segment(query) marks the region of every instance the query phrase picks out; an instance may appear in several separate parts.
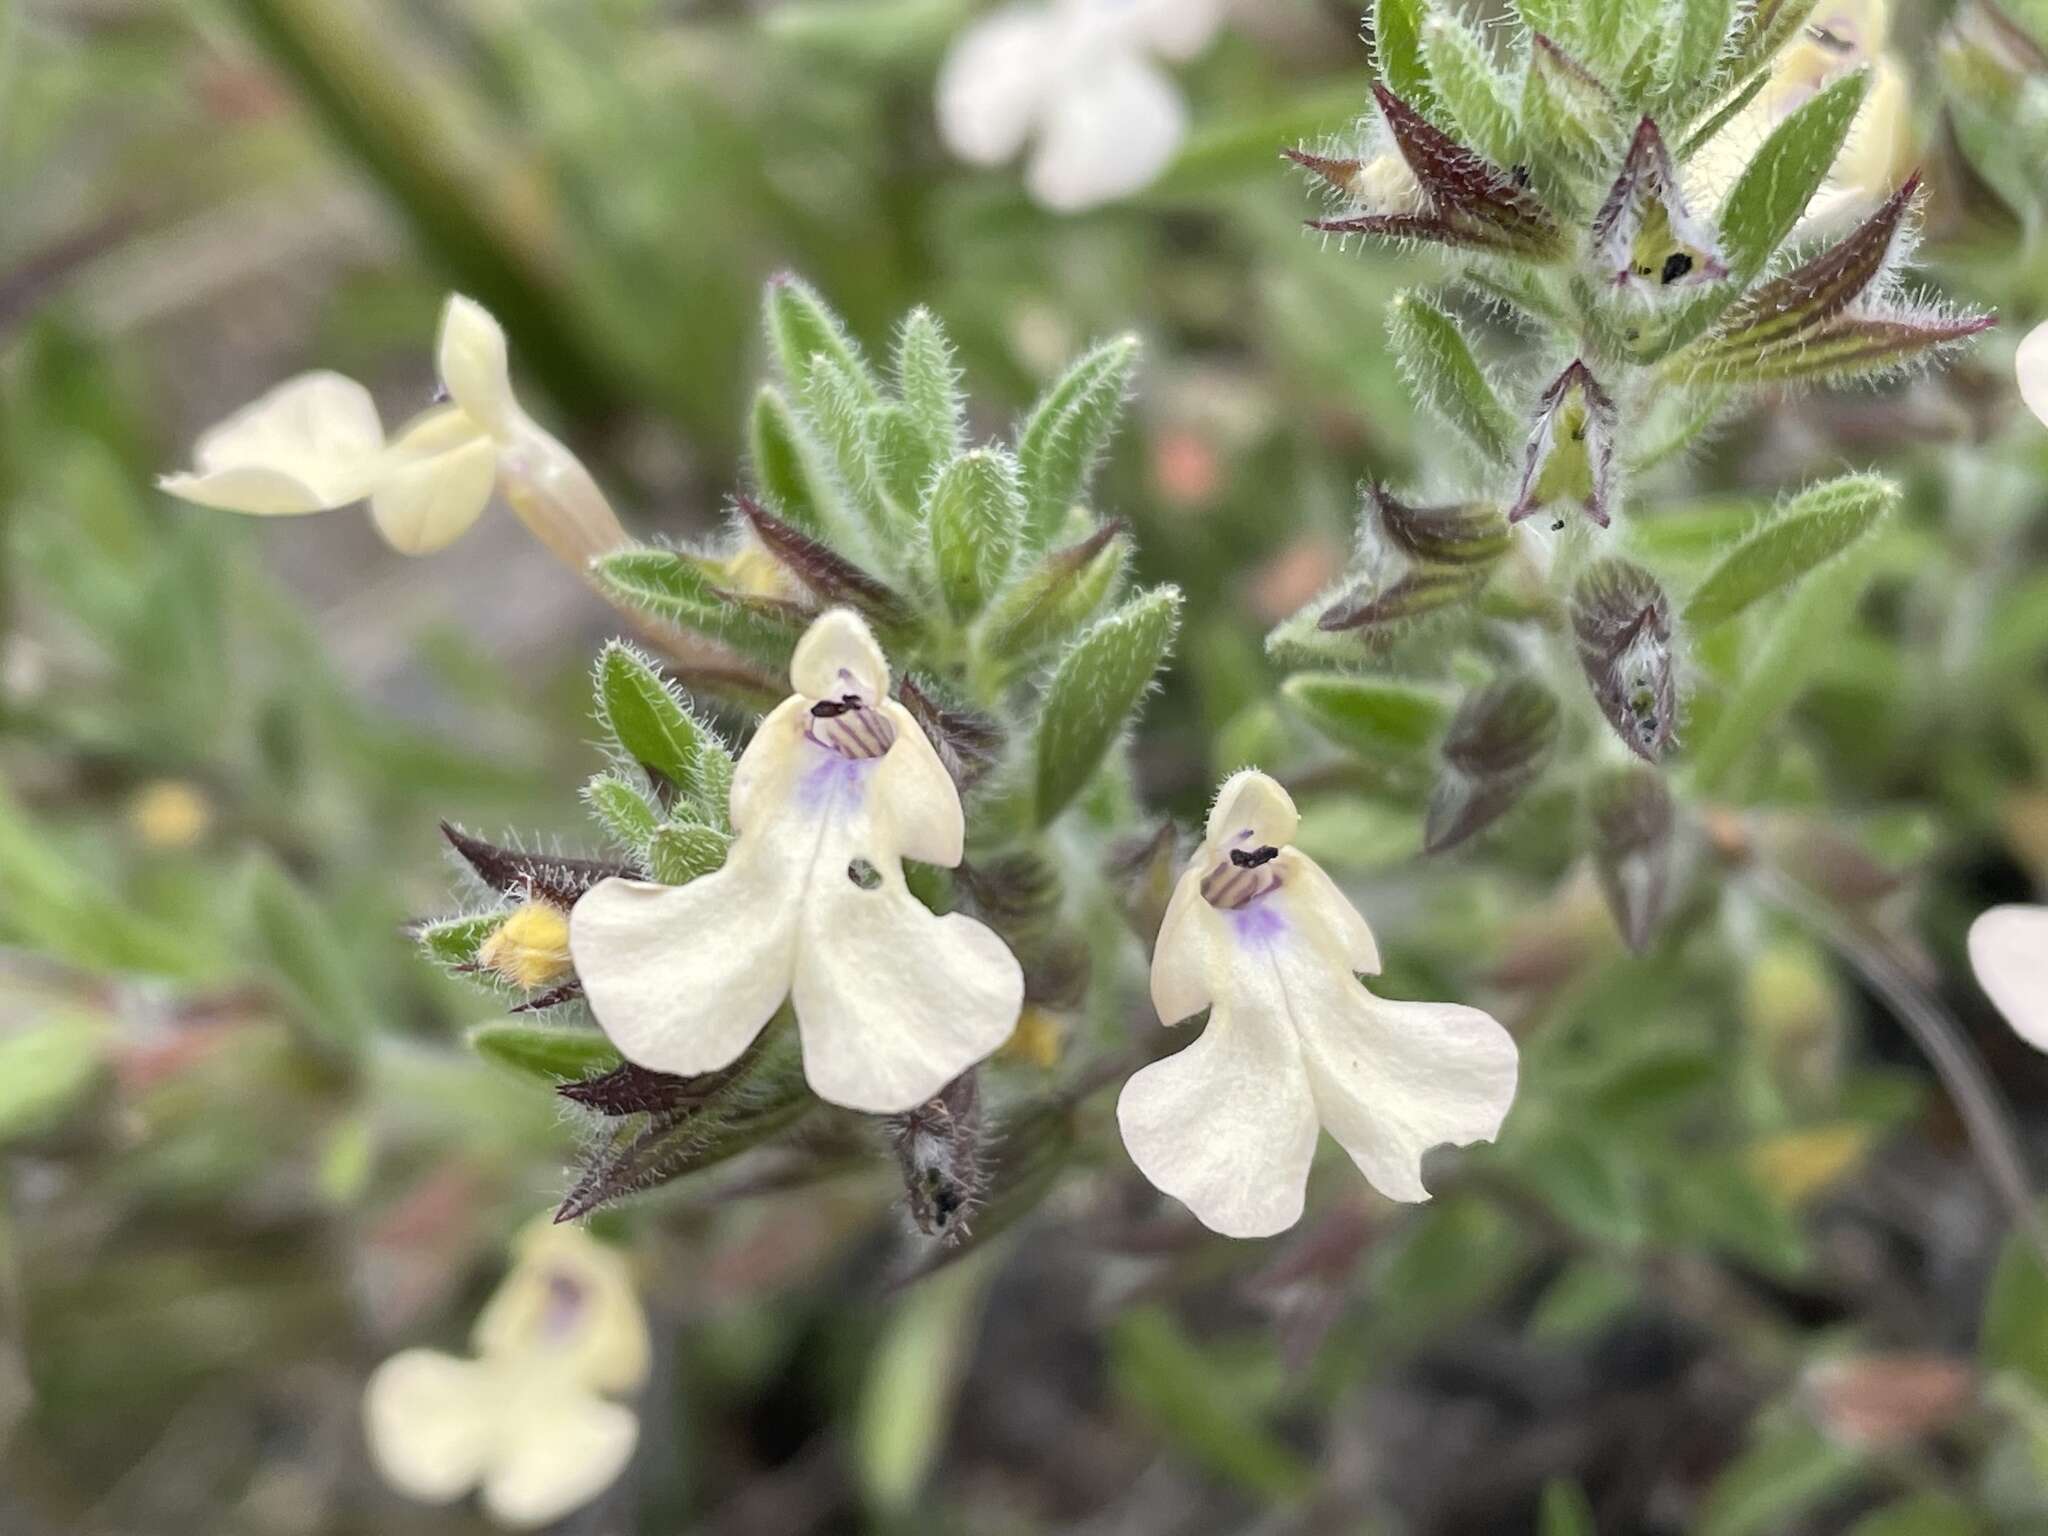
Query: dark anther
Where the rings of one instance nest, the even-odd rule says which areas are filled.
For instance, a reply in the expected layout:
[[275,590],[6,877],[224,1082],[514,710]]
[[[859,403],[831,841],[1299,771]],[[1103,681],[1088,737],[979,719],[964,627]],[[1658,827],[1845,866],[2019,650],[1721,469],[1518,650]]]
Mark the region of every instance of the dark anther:
[[1661,273],[1661,283],[1668,285],[1681,279],[1693,270],[1694,262],[1692,256],[1688,253],[1682,251],[1671,254],[1665,261]]
[[1561,516],[1552,522],[1551,529],[1552,532],[1560,532],[1564,530],[1565,526],[1565,521]]
[[842,700],[820,700],[812,706],[811,713],[815,718],[826,719],[834,718],[853,711],[861,707],[858,697],[850,695]]
[[1247,869],[1256,868],[1276,858],[1279,851],[1277,847],[1266,845],[1250,851],[1238,850],[1231,850],[1230,859],[1233,865]]

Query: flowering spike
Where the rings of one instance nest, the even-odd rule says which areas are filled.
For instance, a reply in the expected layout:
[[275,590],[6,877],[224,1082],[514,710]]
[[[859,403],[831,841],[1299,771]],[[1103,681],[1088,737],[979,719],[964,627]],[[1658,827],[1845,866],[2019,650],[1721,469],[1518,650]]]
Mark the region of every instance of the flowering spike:
[[1507,521],[1517,523],[1554,502],[1565,499],[1577,503],[1598,527],[1610,527],[1613,488],[1615,404],[1581,360],[1575,360],[1549,385],[1540,399],[1515,504]]
[[[1562,229],[1538,199],[1518,179],[1443,133],[1383,84],[1372,86],[1380,113],[1406,176],[1398,176],[1381,158],[1359,167],[1339,188],[1356,206],[1341,217],[1311,221],[1310,227],[1327,232],[1369,234],[1394,239],[1413,239],[1467,248],[1513,252],[1537,260],[1556,258],[1564,248]],[[1328,182],[1346,163],[1317,156],[1297,157],[1297,161]],[[1379,196],[1389,186],[1401,194],[1388,201]]]
[[1571,610],[1581,663],[1596,702],[1623,742],[1647,761],[1656,762],[1670,744],[1676,728],[1676,690],[1672,616],[1668,599],[1653,575],[1638,565],[1611,556],[1594,564],[1581,577],[1572,595]]
[[1685,204],[1676,172],[1654,119],[1642,117],[1622,167],[1591,227],[1593,257],[1602,279],[1630,297],[1649,299],[1727,278],[1729,269],[1719,256],[1713,231],[1694,219]]

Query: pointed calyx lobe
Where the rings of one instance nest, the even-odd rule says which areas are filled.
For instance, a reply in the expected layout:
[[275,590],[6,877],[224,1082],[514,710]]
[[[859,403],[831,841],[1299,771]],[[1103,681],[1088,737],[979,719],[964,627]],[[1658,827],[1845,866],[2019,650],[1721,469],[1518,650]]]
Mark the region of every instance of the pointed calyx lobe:
[[1629,296],[1650,299],[1725,279],[1729,270],[1719,255],[1714,231],[1693,217],[1686,207],[1671,158],[1654,120],[1642,117],[1621,169],[1592,225],[1592,258],[1601,279]]
[[1417,618],[1477,595],[1512,538],[1501,508],[1486,502],[1415,505],[1403,502],[1381,483],[1366,486],[1366,542],[1388,556],[1388,566],[1380,578],[1348,591],[1322,613],[1317,626],[1325,632],[1364,630]]
[[639,871],[616,862],[538,854],[500,847],[468,835],[444,820],[439,826],[443,836],[486,886],[505,898],[541,900],[566,910],[597,883],[614,876],[632,877]]
[[1904,299],[1890,293],[1891,279],[1909,239],[1907,219],[1921,182],[1917,172],[1854,231],[1798,268],[1751,291],[1730,308],[1711,333],[1672,360],[1673,373],[1759,383],[1854,376],[1898,367],[1988,328],[1995,318],[1986,314],[1949,311],[1932,304]]
[[1362,162],[1289,151],[1289,157],[1334,187],[1347,204],[1336,217],[1310,221],[1310,228],[1341,234],[1358,234],[1504,252],[1547,261],[1564,252],[1563,230],[1538,198],[1512,174],[1450,138],[1382,84],[1374,84],[1374,94],[1398,165],[1384,156]]
[[1561,500],[1576,505],[1602,529],[1611,525],[1614,469],[1615,404],[1582,361],[1575,360],[1548,386],[1540,400],[1516,498],[1508,520],[1516,523]]

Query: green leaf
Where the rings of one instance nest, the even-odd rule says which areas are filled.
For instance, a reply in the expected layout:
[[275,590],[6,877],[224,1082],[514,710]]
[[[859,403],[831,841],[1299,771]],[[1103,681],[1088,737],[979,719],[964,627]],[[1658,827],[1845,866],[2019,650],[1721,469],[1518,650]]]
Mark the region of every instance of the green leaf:
[[254,865],[250,887],[250,909],[258,955],[280,984],[294,1017],[324,1048],[347,1057],[360,1053],[377,1028],[375,1008],[364,987],[356,961],[322,909],[276,864],[264,858]]
[[649,659],[624,642],[612,641],[602,651],[596,669],[597,714],[623,751],[631,758],[693,798],[703,795],[707,782],[700,764],[706,753],[724,754],[724,748],[710,729],[696,719]]
[[786,381],[798,397],[807,399],[820,359],[834,366],[861,407],[881,399],[880,387],[845,324],[809,284],[787,272],[771,279],[766,288],[765,309],[768,335]]
[[480,1055],[523,1074],[549,1083],[574,1082],[611,1070],[622,1064],[620,1055],[603,1034],[594,1029],[543,1026],[510,1021],[494,1021],[471,1027],[464,1039]]
[[1693,763],[1696,785],[1704,793],[1719,793],[1742,758],[1769,733],[1782,713],[1794,702],[1852,624],[1864,589],[1876,572],[1870,553],[1883,541],[1869,541],[1803,583],[1779,609],[1752,656],[1748,670],[1720,707]]
[[1738,30],[1729,78],[1746,81],[1752,74],[1760,74],[1779,51],[1802,31],[1817,5],[1817,0],[1759,0],[1746,15]]
[[896,383],[902,399],[926,446],[928,463],[944,462],[959,453],[966,405],[960,389],[960,377],[951,346],[938,319],[930,310],[919,306],[906,318],[899,334],[895,359]]
[[583,788],[582,799],[616,843],[637,854],[644,854],[660,825],[659,813],[637,786],[615,771],[594,775]]
[[1518,118],[1506,80],[1495,66],[1486,46],[1463,21],[1448,16],[1431,14],[1423,25],[1422,51],[1450,126],[1466,145],[1501,167],[1515,164],[1523,158]]
[[89,1090],[100,1073],[108,1030],[103,1021],[83,1016],[53,1018],[0,1037],[0,1146],[44,1133],[60,1123]]
[[2048,1276],[2025,1231],[2007,1234],[1987,1291],[1980,1327],[1978,1349],[1980,1361],[1988,1372],[2012,1372],[2024,1378],[2036,1391],[2048,1393]]
[[1703,629],[1727,621],[1758,600],[1794,583],[1870,534],[1900,500],[1896,485],[1876,475],[1851,475],[1817,485],[1790,501],[1776,517],[1744,538],[1717,563],[1694,592],[1682,615],[1688,623]]
[[1153,1306],[1126,1312],[1113,1326],[1110,1338],[1110,1374],[1118,1392],[1152,1420],[1166,1438],[1202,1466],[1262,1499],[1287,1502],[1304,1496],[1314,1484],[1311,1470],[1245,1408],[1224,1365],[1207,1359],[1183,1335],[1169,1314]]
[[1394,357],[1419,398],[1485,458],[1504,467],[1513,464],[1526,432],[1494,392],[1459,325],[1448,313],[1418,293],[1409,291],[1397,294],[1388,306],[1388,335]]
[[1115,523],[1106,524],[1080,543],[1054,551],[1012,580],[995,598],[984,621],[982,650],[999,671],[1010,675],[1028,664],[1044,648],[1069,637],[1091,618],[1117,589],[1130,556],[1130,544]]
[[1082,498],[1088,481],[1122,417],[1140,343],[1129,335],[1103,342],[1074,363],[1037,401],[1019,433],[1017,454],[1022,483],[1037,544],[1052,538],[1070,506]]
[[862,436],[875,487],[886,507],[892,525],[904,525],[916,516],[921,500],[922,489],[935,463],[934,452],[913,410],[901,402],[891,401],[867,408],[861,419]]
[[1583,1490],[1574,1482],[1556,1478],[1544,1486],[1539,1518],[1539,1536],[1598,1536],[1592,1508]]
[[1663,43],[1656,61],[1656,85],[1659,97],[1670,109],[1661,125],[1674,138],[1693,104],[1711,100],[1722,77],[1722,53],[1735,17],[1737,0],[1668,0],[1658,30]]
[[1865,1516],[1849,1529],[1846,1536],[1990,1536],[1990,1527],[1978,1519],[1966,1503],[1945,1493],[1929,1492],[1909,1496]]
[[656,830],[647,846],[650,874],[658,884],[682,885],[723,867],[732,839],[717,828],[700,824],[672,822]]
[[828,498],[819,484],[820,468],[787,399],[775,385],[763,385],[756,395],[749,423],[749,451],[753,480],[774,511],[786,521],[816,536],[824,530]]
[[970,620],[1004,581],[1028,515],[1016,460],[999,448],[978,448],[953,460],[941,473],[928,500],[927,525],[931,557],[941,593],[956,620]]
[[591,570],[599,589],[617,602],[680,626],[719,639],[741,653],[778,667],[786,665],[801,629],[730,600],[717,589],[716,562],[678,550],[639,548],[622,550],[597,558]]
[[1768,1430],[1720,1475],[1709,1492],[1697,1530],[1700,1536],[1763,1536],[1791,1529],[1803,1513],[1842,1488],[1858,1474],[1862,1460],[1857,1452],[1830,1441],[1807,1423],[1794,1422]]
[[1372,760],[1388,754],[1418,754],[1427,752],[1449,720],[1447,702],[1433,688],[1396,679],[1312,671],[1289,677],[1283,685],[1284,694],[1322,734],[1338,745]]
[[1544,34],[1533,40],[1523,86],[1521,118],[1522,130],[1532,150],[1548,152],[1532,156],[1531,165],[1539,191],[1567,202],[1577,202],[1573,180],[1546,172],[1542,162],[1552,154],[1562,159],[1569,171],[1588,176],[1611,177],[1618,150],[1619,105],[1595,76]]
[[1035,808],[1038,825],[1048,825],[1086,784],[1134,716],[1170,646],[1177,627],[1182,599],[1178,589],[1163,586],[1142,594],[1089,628],[1061,659],[1043,698],[1036,750]]
[[875,1340],[854,1417],[853,1444],[861,1486],[870,1505],[885,1515],[913,1509],[951,1430],[956,1395],[972,1349],[988,1287],[998,1271],[984,1253],[939,1272],[906,1292]]
[[1436,101],[1422,49],[1423,28],[1427,9],[1426,0],[1375,0],[1373,11],[1374,62],[1381,79],[1392,92],[1417,109],[1426,112]]
[[815,359],[801,395],[808,418],[830,453],[838,488],[885,553],[893,547],[896,528],[904,513],[890,501],[871,446],[868,427],[869,413],[879,402],[862,391],[858,381],[840,359],[821,355]]
[[1722,252],[1736,284],[1748,284],[1758,275],[1797,224],[1836,160],[1863,100],[1868,85],[1868,73],[1859,71],[1836,82],[1790,115],[1771,134],[1732,187],[1723,208],[1720,231]]
[[414,937],[429,961],[444,967],[468,966],[474,964],[478,950],[489,936],[506,918],[503,911],[485,913],[439,920],[423,924],[414,930]]

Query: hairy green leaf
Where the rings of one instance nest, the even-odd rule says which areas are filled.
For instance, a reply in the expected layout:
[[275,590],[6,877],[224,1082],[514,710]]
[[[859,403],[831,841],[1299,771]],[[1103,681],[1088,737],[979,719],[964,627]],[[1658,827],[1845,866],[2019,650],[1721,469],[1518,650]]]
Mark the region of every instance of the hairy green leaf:
[[1866,94],[1868,74],[1859,72],[1839,80],[1793,112],[1770,135],[1730,190],[1721,215],[1721,251],[1737,283],[1753,281],[1793,230],[1833,165]]
[[1027,511],[1016,460],[999,448],[978,448],[956,458],[938,475],[927,506],[927,528],[932,562],[942,596],[956,619],[970,620],[1006,578],[1015,547],[1023,532]]
[[1061,659],[1045,692],[1036,746],[1035,811],[1039,826],[1048,825],[1086,784],[1134,716],[1170,646],[1177,627],[1182,599],[1177,588],[1163,587],[1143,593],[1089,628]]
[[1898,502],[1900,494],[1895,484],[1875,475],[1850,475],[1812,487],[1785,505],[1784,509],[1729,550],[1696,588],[1682,615],[1688,623],[1702,629],[1727,621],[1758,600],[1792,584],[1868,535]]
[[1051,538],[1070,506],[1083,497],[1088,481],[1121,420],[1140,345],[1134,336],[1123,336],[1101,343],[1077,361],[1041,395],[1019,432],[1017,454],[1035,542],[1042,544]]
[[1425,752],[1441,733],[1450,715],[1446,701],[1434,688],[1401,680],[1330,672],[1303,672],[1286,679],[1282,692],[1322,734],[1335,743],[1368,758]]
[[492,1021],[472,1027],[465,1035],[466,1043],[479,1054],[528,1077],[551,1083],[574,1082],[617,1067],[622,1059],[607,1038],[595,1029],[545,1026],[508,1021]]
[[1420,399],[1487,459],[1501,465],[1511,464],[1525,435],[1511,411],[1500,401],[1454,317],[1413,290],[1397,294],[1388,306],[1388,332],[1393,354]]

